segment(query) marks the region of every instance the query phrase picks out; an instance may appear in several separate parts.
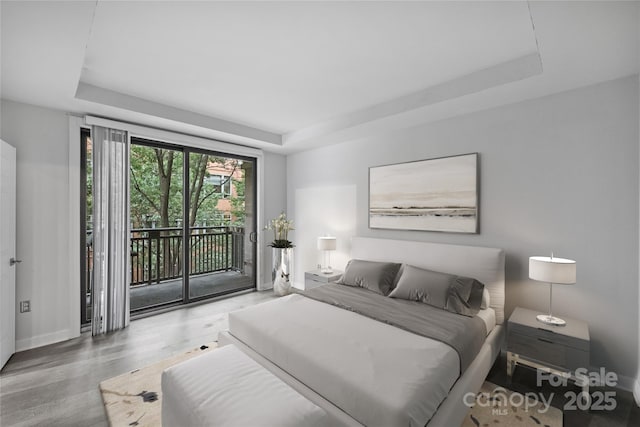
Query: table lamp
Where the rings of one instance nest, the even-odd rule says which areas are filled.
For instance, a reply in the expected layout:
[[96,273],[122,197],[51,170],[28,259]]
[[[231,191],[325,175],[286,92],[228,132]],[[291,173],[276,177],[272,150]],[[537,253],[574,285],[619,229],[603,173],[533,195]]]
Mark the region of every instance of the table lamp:
[[556,326],[563,326],[567,323],[562,319],[552,315],[552,290],[553,284],[574,284],[576,281],[576,262],[572,260],[554,257],[551,253],[551,257],[535,256],[529,258],[529,278],[538,281],[549,283],[550,287],[549,314],[542,314],[537,316],[537,320],[543,323]]
[[329,274],[333,273],[332,267],[330,265],[330,252],[336,249],[336,237],[325,236],[327,237],[318,237],[317,242],[317,246],[318,250],[324,251],[324,264],[321,268],[321,272],[325,274]]

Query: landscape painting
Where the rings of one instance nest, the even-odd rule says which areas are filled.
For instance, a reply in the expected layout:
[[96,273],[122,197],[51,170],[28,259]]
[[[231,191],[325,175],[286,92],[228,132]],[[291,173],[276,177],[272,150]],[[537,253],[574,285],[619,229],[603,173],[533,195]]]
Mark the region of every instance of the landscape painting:
[[477,173],[478,153],[374,167],[369,168],[369,228],[472,233],[478,233],[478,214]]

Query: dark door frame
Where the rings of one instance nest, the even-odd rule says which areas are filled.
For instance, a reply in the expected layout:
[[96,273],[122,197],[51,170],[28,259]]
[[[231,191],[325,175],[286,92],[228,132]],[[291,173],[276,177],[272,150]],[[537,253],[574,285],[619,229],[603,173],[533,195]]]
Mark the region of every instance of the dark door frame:
[[91,318],[89,318],[87,311],[87,293],[89,282],[87,260],[87,221],[86,217],[87,211],[87,187],[86,183],[87,175],[87,140],[91,135],[90,129],[85,127],[81,127],[80,148],[80,195],[81,199],[80,204],[80,246],[81,250],[80,269],[80,301],[81,327],[91,324]]
[[[234,155],[218,151],[188,147],[184,147],[185,151],[183,158],[183,186],[183,200],[184,204],[183,213],[183,242],[187,242],[190,248],[191,242],[190,227],[188,222],[190,203],[190,195],[186,186],[188,182],[189,164],[189,154],[194,153],[205,154],[251,162],[253,166],[253,177],[252,177],[254,192],[252,196],[254,199],[252,214],[254,219],[254,226],[250,233],[257,233],[257,158],[238,155]],[[183,274],[185,280],[183,298],[183,304],[202,301],[208,299],[246,290],[253,289],[257,289],[257,243],[254,239],[250,239],[252,245],[253,277],[253,286],[227,290],[213,294],[205,295],[198,297],[190,297],[189,278],[189,274]],[[183,250],[183,266],[190,265],[190,251]]]

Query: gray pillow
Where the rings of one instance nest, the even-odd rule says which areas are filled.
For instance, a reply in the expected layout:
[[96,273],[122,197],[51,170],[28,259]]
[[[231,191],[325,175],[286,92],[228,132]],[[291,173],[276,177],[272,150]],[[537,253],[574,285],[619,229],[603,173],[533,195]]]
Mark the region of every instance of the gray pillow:
[[400,264],[396,263],[375,262],[362,260],[353,259],[348,262],[342,277],[337,283],[343,285],[365,288],[372,291],[385,296],[388,295],[394,283]]
[[483,300],[484,284],[472,278],[457,276],[452,279],[447,298],[446,310],[456,313],[471,317],[476,315],[480,309]]
[[450,284],[455,276],[449,274],[423,269],[409,265],[404,265],[402,274],[395,288],[389,295],[389,297],[422,302],[439,308],[444,309],[447,303]]
[[409,265],[404,265],[402,274],[395,289],[390,293],[388,297],[417,301],[455,313],[471,316],[475,316],[479,311],[483,297],[484,285],[476,279],[423,269]]

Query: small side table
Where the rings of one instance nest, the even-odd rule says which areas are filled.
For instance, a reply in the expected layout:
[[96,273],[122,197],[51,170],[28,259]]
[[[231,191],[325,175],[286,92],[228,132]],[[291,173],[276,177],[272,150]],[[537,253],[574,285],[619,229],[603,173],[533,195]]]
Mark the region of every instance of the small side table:
[[509,318],[507,326],[507,375],[511,377],[516,365],[521,364],[575,381],[579,381],[583,391],[588,395],[589,391],[589,383],[587,375],[575,375],[578,368],[589,368],[590,337],[587,323],[579,320],[562,317],[566,322],[566,326],[556,326],[548,325],[538,321],[536,317],[540,312],[517,307]]
[[344,272],[342,271],[334,269],[332,273],[324,273],[320,270],[316,270],[310,271],[305,272],[305,282],[304,289],[306,290],[310,289],[333,282],[337,282]]

